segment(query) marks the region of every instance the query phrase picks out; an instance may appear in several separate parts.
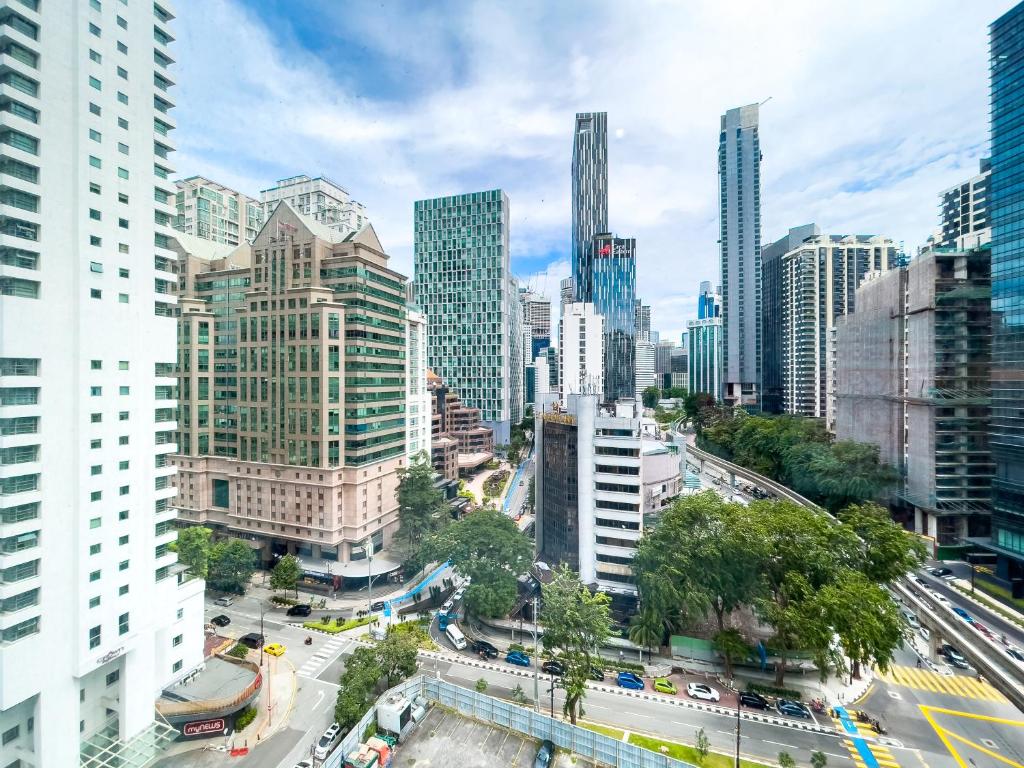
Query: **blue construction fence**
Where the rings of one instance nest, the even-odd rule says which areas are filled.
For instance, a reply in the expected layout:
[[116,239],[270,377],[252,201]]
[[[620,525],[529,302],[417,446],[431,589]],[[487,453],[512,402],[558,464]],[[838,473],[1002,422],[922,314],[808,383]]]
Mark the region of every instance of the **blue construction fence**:
[[419,593],[433,582],[447,568],[451,565],[450,561],[446,561],[435,569],[422,580],[405,593],[397,597],[385,601],[383,612],[386,617],[390,617],[392,613],[392,605],[398,605],[412,599],[413,595]]

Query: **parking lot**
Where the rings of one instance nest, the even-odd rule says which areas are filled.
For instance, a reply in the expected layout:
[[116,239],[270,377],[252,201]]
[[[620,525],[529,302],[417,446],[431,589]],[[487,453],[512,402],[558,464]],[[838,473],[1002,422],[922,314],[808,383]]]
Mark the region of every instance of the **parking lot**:
[[[451,768],[532,768],[539,746],[539,742],[514,732],[464,717],[435,705],[396,754],[397,763],[405,768],[425,768],[429,766],[443,766]],[[593,766],[593,763],[577,757],[574,763],[568,754],[560,752],[552,765],[564,768]]]

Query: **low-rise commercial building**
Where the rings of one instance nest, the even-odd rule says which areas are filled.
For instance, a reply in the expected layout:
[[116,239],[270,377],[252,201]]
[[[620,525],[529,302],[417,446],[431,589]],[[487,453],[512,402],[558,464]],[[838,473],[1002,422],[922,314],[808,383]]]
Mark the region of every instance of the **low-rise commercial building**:
[[493,459],[494,451],[494,431],[482,423],[480,409],[466,406],[458,394],[448,387],[438,375],[428,369],[427,376],[427,386],[431,402],[431,438],[433,446],[433,464],[436,471],[449,480],[457,479],[460,473],[473,473]]

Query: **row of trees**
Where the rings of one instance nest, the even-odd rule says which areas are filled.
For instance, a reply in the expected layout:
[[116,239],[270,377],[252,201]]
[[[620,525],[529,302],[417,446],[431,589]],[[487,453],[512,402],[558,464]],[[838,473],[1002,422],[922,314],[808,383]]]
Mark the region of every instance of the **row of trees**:
[[[776,684],[783,684],[786,660],[794,651],[810,651],[823,675],[830,666],[845,672],[847,658],[857,676],[860,664],[874,659],[884,670],[901,641],[902,619],[882,586],[919,564],[924,556],[923,546],[891,521],[885,510],[873,504],[851,505],[839,512],[840,524],[805,507],[782,501],[755,501],[748,506],[724,501],[711,490],[675,501],[654,529],[641,538],[633,565],[643,606],[633,620],[631,639],[647,647],[659,646],[667,633],[686,630],[713,614],[717,629],[714,641],[725,657],[728,675],[733,660],[750,652],[741,635],[727,626],[727,619],[736,609],[747,607],[774,632],[768,646],[782,658],[776,669]],[[838,635],[842,653],[832,642]]]
[[356,724],[372,703],[382,682],[388,688],[415,673],[418,650],[418,644],[415,634],[392,631],[382,640],[374,646],[360,646],[348,657],[335,704],[335,719],[345,732]]
[[225,592],[244,593],[256,568],[254,551],[247,542],[232,537],[215,542],[211,541],[212,530],[201,525],[179,529],[177,541],[171,547],[177,552],[179,562],[186,566],[191,574],[207,581],[208,586]]
[[656,386],[649,386],[644,389],[641,394],[643,405],[646,408],[655,408],[660,399],[683,398],[687,397],[687,390],[682,387],[676,387],[660,388]]
[[897,482],[898,476],[893,468],[880,462],[878,448],[874,445],[849,441],[833,442],[821,420],[788,415],[772,416],[752,416],[743,411],[704,407],[698,414],[698,446],[784,484],[813,501],[835,512],[850,504],[875,499]]

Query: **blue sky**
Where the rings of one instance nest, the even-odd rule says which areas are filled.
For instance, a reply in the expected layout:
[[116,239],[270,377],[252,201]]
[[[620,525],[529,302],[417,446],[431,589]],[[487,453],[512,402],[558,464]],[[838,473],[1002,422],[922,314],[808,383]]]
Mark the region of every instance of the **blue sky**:
[[790,227],[813,221],[831,233],[881,233],[902,242],[911,253],[937,224],[938,192],[974,173],[988,146],[987,25],[1014,3],[923,0],[837,2],[649,2],[383,3],[298,0],[179,0],[177,25],[177,168],[182,176],[202,174],[254,196],[278,179],[297,174],[327,175],[364,203],[395,268],[412,276],[412,202],[422,198],[501,187],[510,195],[513,271],[557,301],[558,281],[569,273],[570,176],[573,118],[576,111],[608,111],[610,139],[610,226],[621,235],[637,237],[639,294],[653,306],[652,326],[676,339],[694,313],[698,282],[718,279],[716,158],[719,114],[731,107],[770,98],[761,111],[763,241],[778,239]]

